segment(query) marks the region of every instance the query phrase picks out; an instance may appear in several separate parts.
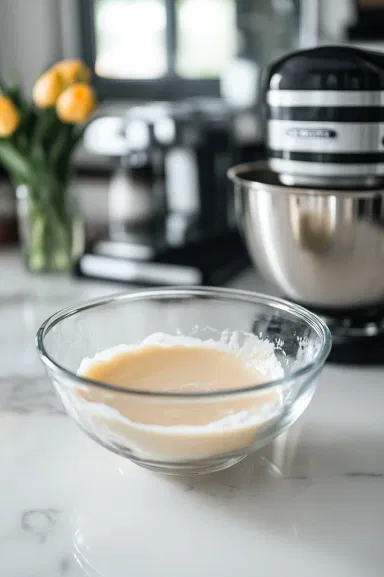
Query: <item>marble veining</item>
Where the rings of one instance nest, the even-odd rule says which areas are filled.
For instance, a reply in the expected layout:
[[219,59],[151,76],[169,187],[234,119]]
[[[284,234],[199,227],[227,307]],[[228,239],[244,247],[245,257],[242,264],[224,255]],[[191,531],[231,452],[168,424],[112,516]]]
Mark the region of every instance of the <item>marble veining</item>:
[[60,513],[57,509],[50,508],[50,509],[31,510],[23,512],[21,520],[21,526],[24,531],[29,532],[35,536],[38,542],[42,543],[46,542],[50,534],[53,530],[58,521]]
[[5,378],[0,378],[0,409],[3,411],[10,411],[21,414],[26,414],[36,412],[50,414],[65,414],[62,404],[50,385],[45,375],[39,377],[15,376],[11,375]]
[[384,472],[370,473],[351,472],[349,473],[345,473],[345,476],[349,478],[367,478],[380,479],[384,479]]
[[[0,270],[7,271],[7,283],[0,283],[0,443],[0,577],[191,577],[264,575],[268,577],[382,577],[384,564],[382,537],[384,530],[384,369],[327,366],[310,407],[294,427],[266,448],[226,471],[202,477],[165,477],[142,469],[100,447],[81,432],[65,414],[45,375],[34,346],[34,335],[41,322],[57,310],[75,302],[121,290],[118,286],[56,277],[34,277],[26,275],[16,251],[0,252]],[[237,279],[234,285],[240,288],[267,290],[254,273],[249,272]]]

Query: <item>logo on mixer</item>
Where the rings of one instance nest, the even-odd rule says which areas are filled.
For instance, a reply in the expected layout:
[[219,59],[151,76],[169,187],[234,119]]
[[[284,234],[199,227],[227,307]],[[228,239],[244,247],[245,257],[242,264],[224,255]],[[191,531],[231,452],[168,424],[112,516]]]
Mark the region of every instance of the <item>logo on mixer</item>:
[[318,138],[323,139],[336,138],[337,134],[335,130],[329,129],[323,129],[301,128],[291,128],[286,131],[286,134],[289,136],[301,138]]

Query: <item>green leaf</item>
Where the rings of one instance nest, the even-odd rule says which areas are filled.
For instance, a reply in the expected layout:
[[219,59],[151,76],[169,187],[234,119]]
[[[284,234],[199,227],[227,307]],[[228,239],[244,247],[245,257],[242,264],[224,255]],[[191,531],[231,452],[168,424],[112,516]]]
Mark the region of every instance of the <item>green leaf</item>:
[[34,173],[31,166],[26,158],[9,142],[5,141],[0,141],[0,159],[7,170],[21,181],[24,182],[32,182],[34,179]]
[[70,160],[73,138],[73,125],[64,125],[62,124],[58,133],[55,141],[52,146],[49,158],[49,162],[52,168],[52,170],[58,174],[61,181],[65,180],[68,172]]
[[79,127],[73,126],[63,155],[62,160],[63,165],[69,167],[71,163],[71,159],[85,132],[86,126]]
[[0,78],[0,96],[5,96],[7,92],[6,87],[3,81]]
[[47,119],[44,132],[43,139],[44,146],[47,153],[47,155],[50,151],[52,146],[56,139],[57,134],[61,129],[62,125],[57,116],[56,110],[54,108],[47,110]]
[[34,158],[39,162],[44,162],[46,159],[46,145],[47,131],[49,131],[54,120],[53,111],[49,109],[43,109],[45,110],[40,110],[37,114],[36,120],[30,145],[33,158]]
[[23,96],[21,87],[19,82],[13,82],[11,86],[8,89],[7,93],[15,105],[19,110],[23,115],[23,113],[26,107],[26,103]]
[[38,118],[38,116],[35,109],[33,105],[28,105],[25,111],[24,118],[23,116],[21,127],[20,125],[20,130],[25,133],[26,138],[29,145],[31,142],[32,136],[35,130],[36,125]]
[[54,189],[57,185],[57,180],[55,176],[43,163],[39,163],[27,157],[11,143],[6,141],[0,141],[0,160],[16,182],[27,184],[39,191]]

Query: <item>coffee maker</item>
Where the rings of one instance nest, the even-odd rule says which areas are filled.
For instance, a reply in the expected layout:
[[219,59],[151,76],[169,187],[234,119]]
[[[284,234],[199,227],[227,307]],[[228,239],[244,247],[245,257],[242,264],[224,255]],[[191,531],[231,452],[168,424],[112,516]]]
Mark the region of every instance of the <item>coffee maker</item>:
[[[234,162],[245,160],[262,148],[259,126],[255,120],[254,111],[232,109],[223,100],[214,98],[191,98],[182,101],[149,103],[129,109],[120,120],[115,119],[114,135],[116,140],[116,169],[111,181],[109,193],[109,237],[93,244],[77,264],[76,273],[83,276],[146,284],[222,284],[249,264],[249,259],[235,222],[233,194],[225,173]],[[108,140],[99,136],[98,142]]]
[[282,295],[317,312],[325,319],[332,332],[334,345],[331,359],[350,362],[384,362],[384,55],[346,46],[321,46],[288,54],[271,65],[264,75],[264,122],[266,146],[266,161],[234,167],[228,173],[234,183],[239,220],[253,261],[261,273],[278,288]]

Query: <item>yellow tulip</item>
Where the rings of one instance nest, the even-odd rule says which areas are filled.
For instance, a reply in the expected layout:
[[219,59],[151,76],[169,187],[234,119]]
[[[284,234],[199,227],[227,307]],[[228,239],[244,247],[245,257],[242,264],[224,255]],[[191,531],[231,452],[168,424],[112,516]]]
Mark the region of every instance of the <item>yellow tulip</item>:
[[0,138],[3,138],[11,136],[14,133],[18,126],[20,121],[20,116],[18,111],[13,102],[8,98],[4,96],[0,96]]
[[39,77],[34,86],[32,95],[35,103],[39,108],[49,108],[55,105],[57,100],[63,89],[63,82],[59,73],[53,69],[50,69]]
[[70,86],[64,90],[58,99],[56,106],[56,109],[58,116],[63,123],[80,124],[87,120],[95,108],[96,104],[96,98],[93,90],[87,83],[77,83]]
[[66,87],[67,86],[79,82],[89,83],[91,79],[91,71],[82,61],[74,59],[66,59],[68,60],[63,60],[57,63],[53,68],[55,70],[59,73]]

